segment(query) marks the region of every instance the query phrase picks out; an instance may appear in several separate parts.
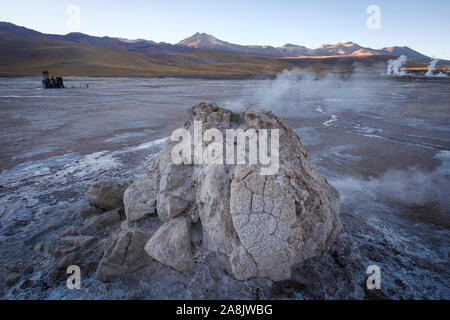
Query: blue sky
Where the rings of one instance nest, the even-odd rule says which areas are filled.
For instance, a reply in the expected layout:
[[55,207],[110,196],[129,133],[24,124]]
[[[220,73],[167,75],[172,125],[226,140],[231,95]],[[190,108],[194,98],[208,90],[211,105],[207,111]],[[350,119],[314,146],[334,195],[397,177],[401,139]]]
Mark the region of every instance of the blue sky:
[[[110,0],[32,1],[15,1],[1,0],[0,21],[7,21],[43,32],[63,34],[70,32],[66,22],[68,18],[67,7],[72,4],[79,6],[81,10],[81,32],[99,36],[107,35],[134,39],[138,38],[175,43],[199,31],[211,34],[222,40],[239,44],[264,44],[276,46],[291,43],[315,48],[324,43],[331,43],[352,41],[368,47],[377,48],[394,45],[410,47],[427,55],[450,59],[450,0],[407,1],[401,0],[382,1],[378,0],[334,0],[313,1],[289,0],[270,1],[262,0],[228,0],[224,1],[208,0],[182,0],[147,1],[139,0],[117,1]],[[378,5],[381,11],[381,26],[379,30],[367,28],[366,21],[369,16],[366,12],[368,5]]]

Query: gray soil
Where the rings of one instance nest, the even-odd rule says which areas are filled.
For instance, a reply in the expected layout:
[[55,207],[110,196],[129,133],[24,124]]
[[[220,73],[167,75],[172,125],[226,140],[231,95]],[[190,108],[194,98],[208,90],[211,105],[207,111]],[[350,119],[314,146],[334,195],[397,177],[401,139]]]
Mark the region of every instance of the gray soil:
[[[65,90],[44,90],[39,87],[40,78],[13,78],[0,80],[0,278],[0,299],[196,298],[201,299],[227,298],[356,299],[450,299],[449,245],[450,143],[450,81],[354,77],[344,80],[332,77],[318,79],[306,74],[298,81],[289,72],[273,80],[224,80],[67,78]],[[156,263],[115,283],[103,283],[94,279],[95,267],[83,271],[82,290],[67,290],[65,277],[52,275],[54,260],[41,258],[35,251],[41,244],[56,241],[61,231],[73,225],[82,224],[76,210],[85,200],[83,195],[93,182],[101,180],[130,181],[144,174],[165,138],[184,123],[188,107],[205,100],[215,100],[219,106],[232,109],[271,109],[298,133],[314,167],[341,193],[341,219],[345,229],[335,243],[323,256],[311,259],[296,267],[291,281],[273,282],[258,279],[241,282],[206,265],[198,267],[194,274],[182,274]],[[380,266],[382,279],[381,290],[366,290],[366,267],[374,264]]]

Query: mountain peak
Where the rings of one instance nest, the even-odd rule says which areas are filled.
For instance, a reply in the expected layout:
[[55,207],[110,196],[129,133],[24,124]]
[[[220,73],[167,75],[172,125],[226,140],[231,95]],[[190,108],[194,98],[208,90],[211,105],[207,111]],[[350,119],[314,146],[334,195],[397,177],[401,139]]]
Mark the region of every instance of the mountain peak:
[[428,62],[432,59],[431,58],[416,51],[406,46],[392,46],[388,47],[381,48],[377,51],[383,52],[382,53],[395,56],[399,56],[404,55],[408,57],[408,59],[417,60],[415,61],[424,62]]
[[192,40],[197,39],[214,39],[218,40],[215,37],[211,35],[206,33],[196,32],[196,33],[189,37],[183,40],[182,41],[190,39]]
[[181,45],[193,48],[204,49],[213,49],[211,48],[219,45],[219,46],[227,44],[226,42],[220,40],[209,34],[205,33],[196,32],[195,34],[179,42],[178,45]]
[[287,43],[283,45],[278,48],[299,48],[299,47],[303,48],[305,47],[301,46],[289,43]]

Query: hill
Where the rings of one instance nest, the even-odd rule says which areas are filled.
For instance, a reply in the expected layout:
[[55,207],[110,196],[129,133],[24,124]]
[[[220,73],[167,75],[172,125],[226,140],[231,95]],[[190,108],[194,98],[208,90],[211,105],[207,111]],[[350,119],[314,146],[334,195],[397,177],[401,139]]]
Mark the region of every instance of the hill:
[[[21,75],[40,75],[43,70],[49,70],[53,74],[65,76],[129,76],[230,78],[271,77],[285,69],[305,68],[318,73],[325,72],[350,73],[356,64],[375,65],[394,57],[384,54],[353,54],[363,47],[346,45],[347,50],[332,56],[317,57],[311,55],[310,49],[290,44],[278,48],[262,46],[242,46],[234,45],[204,34],[197,34],[196,38],[190,39],[175,45],[144,40],[130,40],[108,37],[95,37],[79,33],[72,33],[65,35],[53,35],[45,34],[9,23],[0,22],[0,75],[6,76]],[[285,55],[303,54],[303,57],[289,58],[259,54],[258,52],[270,52],[270,50],[280,50]],[[338,47],[322,46],[323,54],[334,54]],[[235,53],[240,47],[245,53]],[[425,66],[415,65],[416,69]]]

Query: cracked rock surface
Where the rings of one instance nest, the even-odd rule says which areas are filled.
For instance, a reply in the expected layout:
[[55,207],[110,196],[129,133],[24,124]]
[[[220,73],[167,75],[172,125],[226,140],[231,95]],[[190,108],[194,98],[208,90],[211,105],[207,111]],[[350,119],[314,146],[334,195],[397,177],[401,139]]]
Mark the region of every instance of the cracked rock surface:
[[[240,281],[255,278],[264,278],[277,281],[290,279],[292,266],[319,255],[330,246],[342,228],[339,218],[339,193],[319,174],[310,165],[307,152],[297,135],[272,113],[254,113],[250,112],[234,113],[212,104],[201,103],[188,110],[189,118],[184,127],[193,135],[195,121],[201,121],[202,131],[216,127],[225,137],[227,129],[255,130],[257,134],[263,129],[278,129],[280,145],[279,152],[279,171],[272,175],[262,175],[261,164],[207,164],[204,160],[201,164],[187,163],[175,164],[171,158],[171,152],[176,143],[169,139],[153,163],[146,176],[129,186],[125,192],[124,201],[126,220],[130,223],[143,224],[150,215],[156,213],[163,224],[145,245],[145,252],[156,260],[179,271],[187,271],[194,262],[191,252],[204,250],[225,260],[233,276]],[[114,255],[114,250],[105,252],[104,261]]]

